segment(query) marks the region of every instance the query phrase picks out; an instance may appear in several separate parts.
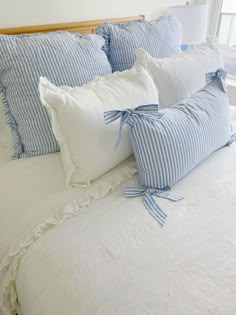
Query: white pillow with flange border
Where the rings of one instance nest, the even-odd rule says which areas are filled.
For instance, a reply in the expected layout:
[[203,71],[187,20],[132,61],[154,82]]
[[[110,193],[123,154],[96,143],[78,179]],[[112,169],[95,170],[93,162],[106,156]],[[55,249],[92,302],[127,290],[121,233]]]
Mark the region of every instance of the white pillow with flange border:
[[231,104],[230,109],[230,113],[231,121],[236,121],[236,106],[232,106]]
[[143,66],[148,71],[155,83],[159,93],[160,107],[167,107],[176,104],[182,100],[187,98],[205,86],[205,75],[210,72],[214,72],[218,69],[223,67],[223,61],[220,46],[216,38],[211,38],[206,42],[189,46],[188,50],[185,52],[175,56],[161,59],[152,58],[144,49],[138,49],[136,53],[137,57],[135,64]]
[[132,153],[131,145],[128,138],[127,129],[125,128],[121,144],[115,151],[114,145],[117,135],[118,122],[107,127],[104,121],[103,113],[110,110],[131,108],[145,104],[158,103],[158,93],[155,85],[152,79],[146,70],[142,67],[137,66],[129,70],[121,72],[117,72],[104,77],[99,77],[93,81],[80,87],[56,87],[45,78],[40,78],[39,89],[41,101],[48,111],[51,121],[54,134],[60,146],[61,154],[66,176],[67,185],[72,186],[85,186],[104,174],[129,157]]

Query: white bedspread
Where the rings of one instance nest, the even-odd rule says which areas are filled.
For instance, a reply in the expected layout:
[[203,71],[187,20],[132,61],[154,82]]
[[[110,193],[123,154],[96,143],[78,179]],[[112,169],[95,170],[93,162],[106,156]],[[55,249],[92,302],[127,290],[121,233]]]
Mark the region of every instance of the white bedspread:
[[[151,217],[143,205],[142,198],[129,199],[125,198],[121,189],[116,190],[105,198],[99,199],[116,188],[135,173],[134,163],[130,161],[126,162],[87,189],[66,189],[64,182],[64,177],[59,154],[19,161],[13,161],[0,169],[0,315],[14,314],[14,310],[25,315],[131,315],[151,314],[155,315],[236,314],[236,154],[236,143],[231,146],[221,149],[200,165],[189,175],[176,185],[174,190],[184,195],[185,199],[177,203],[159,199],[158,202],[168,214],[168,220],[163,228]],[[136,177],[123,186],[137,186]]]
[[10,162],[11,159],[9,155],[6,151],[1,151],[0,149],[0,167],[4,166],[5,165]]
[[0,260],[5,255],[11,245],[12,231],[16,239],[20,238],[24,232],[35,224],[42,221],[43,218],[49,214],[47,212],[60,205],[64,201],[63,194],[68,196],[68,202],[76,195],[77,190],[67,189],[65,185],[65,180],[59,153],[29,159],[17,160],[10,162],[0,169],[0,209],[1,213],[0,228]]
[[105,196],[111,191],[115,189],[123,182],[132,177],[136,170],[136,166],[133,159],[128,160],[95,182],[88,188],[67,188],[65,184],[65,177],[59,153],[21,160],[12,161],[0,168],[0,315],[15,314],[16,309],[19,315],[21,314],[17,301],[15,286],[15,280],[18,268],[18,264],[20,259],[24,254],[27,248],[48,231],[54,227],[63,223],[71,217],[78,215],[82,210],[96,200]]
[[[169,215],[166,226],[162,228],[149,214],[142,204],[142,198],[126,199],[120,190],[114,192],[107,197],[98,201],[84,212],[59,227],[52,229],[30,247],[22,259],[17,276],[16,286],[20,303],[24,315],[68,315],[108,315],[153,314],[164,315],[227,314],[232,315],[236,313],[236,164],[236,144],[220,150],[199,166],[174,188],[186,197],[182,202],[174,203],[164,200],[157,200]],[[136,178],[125,185],[136,185]]]

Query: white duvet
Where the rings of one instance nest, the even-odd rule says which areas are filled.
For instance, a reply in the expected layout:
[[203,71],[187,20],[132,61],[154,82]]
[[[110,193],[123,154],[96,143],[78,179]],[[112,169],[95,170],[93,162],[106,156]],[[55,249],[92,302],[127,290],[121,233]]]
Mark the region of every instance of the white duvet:
[[18,313],[20,315],[21,311],[18,300],[15,284],[20,259],[35,241],[40,238],[50,230],[66,221],[70,218],[76,216],[94,201],[105,196],[110,192],[116,189],[123,182],[132,177],[136,170],[136,166],[133,159],[126,161],[110,172],[95,182],[88,188],[67,188],[65,184],[65,177],[59,153],[27,159],[24,159],[10,162],[0,168],[0,315],[5,315]]
[[0,230],[0,300],[0,315],[15,314],[16,310],[24,315],[144,315],[178,315],[213,314],[232,315],[236,313],[236,143],[229,147],[223,148],[211,156],[175,186],[174,190],[184,195],[185,199],[177,203],[161,199],[156,200],[168,215],[167,223],[163,228],[153,219],[143,205],[142,198],[128,199],[124,197],[122,188],[117,188],[122,182],[126,181],[123,186],[137,186],[134,161],[126,162],[87,189],[66,189],[59,154],[22,161],[14,161],[0,169],[0,209],[1,213]]
[[[149,214],[143,205],[141,198],[127,200],[120,189],[94,204],[86,211],[47,233],[30,247],[21,260],[16,280],[16,287],[20,304],[24,315],[105,315],[156,314],[161,315],[168,314],[188,315],[201,314],[236,314],[236,143],[229,148],[223,148],[198,167],[174,188],[186,197],[182,202],[174,203],[163,200],[157,200],[169,215],[166,226],[162,228]],[[124,185],[136,185],[136,177]]]

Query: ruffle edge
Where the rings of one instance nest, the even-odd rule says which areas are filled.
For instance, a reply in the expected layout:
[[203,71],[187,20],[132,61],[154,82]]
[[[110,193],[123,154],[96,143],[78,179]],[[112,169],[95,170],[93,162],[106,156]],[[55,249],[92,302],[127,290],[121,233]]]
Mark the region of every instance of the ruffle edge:
[[3,315],[16,315],[14,314],[22,315],[19,303],[18,304],[15,282],[19,265],[19,261],[29,247],[37,240],[42,237],[45,233],[53,228],[62,224],[69,219],[77,216],[80,212],[85,210],[93,202],[106,196],[111,192],[115,191],[122,183],[132,178],[137,171],[135,160],[132,160],[118,170],[113,171],[112,174],[108,174],[101,180],[95,183],[85,191],[82,192],[79,196],[75,198],[68,204],[53,210],[51,214],[40,224],[36,226],[26,233],[22,238],[9,252],[7,256],[3,260],[0,265],[0,279],[2,279],[0,286],[0,314]]

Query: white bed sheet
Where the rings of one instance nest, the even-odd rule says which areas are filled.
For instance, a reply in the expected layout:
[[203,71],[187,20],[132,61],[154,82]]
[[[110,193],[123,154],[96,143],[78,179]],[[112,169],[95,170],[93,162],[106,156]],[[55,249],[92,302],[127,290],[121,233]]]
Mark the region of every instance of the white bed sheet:
[[[159,199],[158,201],[168,214],[166,226],[162,228],[149,214],[143,205],[142,198],[126,199],[120,189],[103,199],[99,200],[78,216],[51,230],[31,246],[21,260],[16,281],[16,287],[21,307],[24,315],[39,315],[43,314],[58,315],[119,315],[142,314],[169,315],[236,314],[236,151],[236,143],[231,146],[221,149],[200,165],[189,175],[176,185],[175,190],[180,192],[186,197],[183,201],[175,203]],[[138,179],[134,178],[124,186],[135,186]]]

